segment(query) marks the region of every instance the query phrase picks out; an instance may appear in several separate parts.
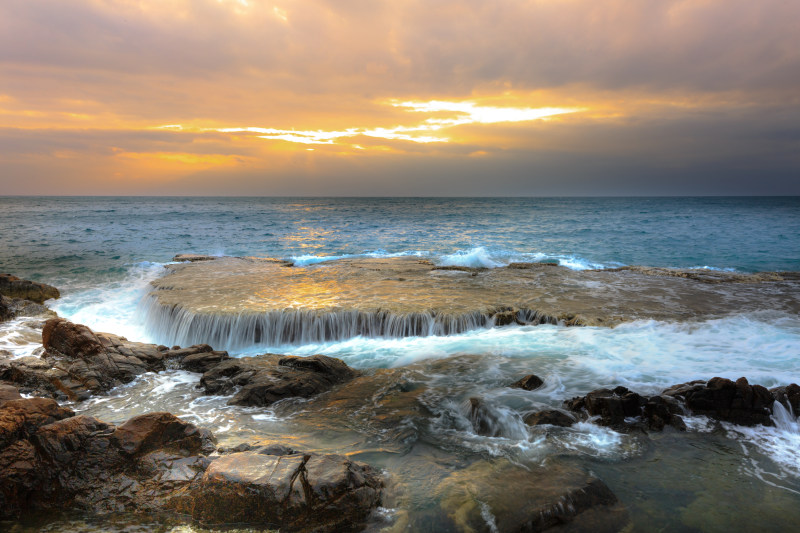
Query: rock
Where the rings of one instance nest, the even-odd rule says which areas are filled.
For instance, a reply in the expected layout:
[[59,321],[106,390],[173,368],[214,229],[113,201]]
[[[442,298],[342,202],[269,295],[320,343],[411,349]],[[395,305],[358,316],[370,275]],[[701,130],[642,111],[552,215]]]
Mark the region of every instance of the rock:
[[34,302],[42,305],[46,299],[56,299],[61,296],[57,288],[44,284],[21,279],[15,276],[8,274],[0,274],[0,295],[12,298],[17,298]]
[[156,412],[142,415],[132,418],[117,428],[111,436],[112,442],[124,452],[130,455],[142,455],[151,451],[171,446],[188,453],[196,453],[204,449],[208,451],[213,450],[213,438],[209,432],[179,419],[167,412]]
[[52,511],[82,511],[100,515],[125,512],[150,513],[177,511],[201,520],[218,524],[245,522],[285,529],[315,531],[342,531],[357,528],[380,503],[383,484],[380,476],[369,467],[337,455],[298,454],[279,446],[268,446],[218,457],[208,455],[214,448],[212,434],[168,413],[148,413],[131,419],[118,427],[84,415],[77,416],[49,399],[20,399],[0,403],[0,521]]
[[[194,353],[190,353],[180,359],[180,367],[191,372],[204,373],[224,361],[231,359],[226,351],[214,351],[210,349]],[[196,346],[185,349],[172,351],[170,357],[177,352],[186,353]],[[202,345],[204,348],[208,345]]]
[[204,523],[260,523],[283,524],[288,530],[341,531],[358,530],[369,514],[380,502],[382,483],[379,477],[370,467],[353,462],[343,456],[310,454],[269,455],[248,451],[227,455],[217,459],[210,465],[184,505],[194,518]]
[[189,262],[208,261],[217,259],[217,256],[212,256],[200,254],[178,254],[173,257],[172,261],[177,262]]
[[770,389],[770,392],[776,400],[788,406],[791,406],[796,416],[800,411],[800,387],[796,384],[789,384],[791,385]]
[[650,430],[661,431],[667,424],[680,431],[686,431],[686,427],[685,423],[680,415],[682,411],[681,405],[672,397],[668,396],[658,395],[647,399],[643,409],[643,418]]
[[228,403],[235,405],[268,406],[280,400],[293,397],[308,398],[326,391],[359,375],[357,371],[352,370],[341,360],[321,355],[306,357],[284,356],[267,354],[257,357],[226,360],[204,373],[199,384],[210,394],[228,394],[237,386],[243,387]]
[[73,411],[67,408],[60,407],[54,400],[43,398],[8,400],[0,404],[0,451],[6,446],[18,440],[27,438],[34,434],[40,427],[74,415]]
[[0,383],[0,405],[7,401],[12,400],[20,399],[22,398],[17,387],[11,385]]
[[20,298],[10,298],[0,295],[0,322],[23,316],[28,317],[44,316],[53,317],[57,316],[55,312],[49,309],[44,305]]
[[599,416],[601,425],[620,427],[625,424],[625,419],[640,416],[647,399],[623,387],[617,387],[613,390],[605,389],[600,389],[590,392],[584,397],[577,397],[565,402],[569,410],[576,412],[585,411],[590,416]]
[[769,426],[774,424],[771,418],[771,407],[775,399],[771,392],[762,386],[749,384],[746,378],[742,377],[735,382],[724,378],[715,377],[707,382],[693,382],[674,386],[662,392],[665,396],[675,398],[683,401],[688,409],[694,414],[705,415],[715,419],[729,422],[740,425],[749,426],[760,424]]
[[45,351],[42,357],[28,357],[9,360],[0,360],[0,379],[18,385],[28,387],[40,394],[66,400],[79,401],[133,380],[140,374],[165,370],[168,365],[198,372],[206,370],[215,364],[229,358],[227,352],[215,351],[208,345],[198,345],[170,350],[163,346],[129,341],[123,337],[105,333],[95,333],[85,326],[59,318],[46,320],[42,332],[42,340]]
[[559,410],[543,410],[526,415],[523,420],[528,426],[545,425],[550,425],[562,427],[568,427],[575,423],[576,419],[564,412]]
[[629,522],[629,517],[611,490],[600,480],[575,467],[557,463],[530,470],[520,468],[505,460],[479,462],[446,478],[436,490],[442,495],[441,505],[452,524],[449,529],[464,531],[516,531],[535,532],[553,530],[615,532],[622,530]]
[[531,391],[541,387],[544,383],[542,379],[535,375],[531,374],[525,376],[516,382],[510,385],[510,387],[515,388],[519,388],[527,391]]

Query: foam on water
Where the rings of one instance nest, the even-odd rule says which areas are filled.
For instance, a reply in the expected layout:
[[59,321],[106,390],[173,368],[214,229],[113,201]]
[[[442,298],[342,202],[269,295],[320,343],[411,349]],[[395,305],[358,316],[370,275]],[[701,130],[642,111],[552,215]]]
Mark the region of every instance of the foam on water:
[[13,358],[35,355],[41,348],[41,330],[42,320],[28,317],[23,317],[4,322],[0,322],[0,349],[9,352]]
[[131,340],[146,342],[152,342],[141,322],[137,319],[136,310],[142,298],[150,289],[150,282],[164,273],[164,264],[145,261],[131,266],[124,278],[102,285],[82,290],[67,292],[59,299],[49,303],[50,307],[61,316],[73,322],[84,324],[94,331],[107,332],[127,337]]
[[340,358],[353,367],[398,367],[432,359],[440,359],[462,354],[476,354],[497,356],[527,363],[532,371],[536,369],[557,376],[570,392],[586,392],[600,386],[623,385],[643,393],[652,393],[677,383],[719,376],[734,379],[745,375],[752,382],[771,387],[796,381],[796,358],[800,350],[800,318],[768,312],[746,316],[740,315],[694,323],[678,323],[641,321],[624,324],[612,329],[592,327],[571,328],[551,325],[521,326],[476,330],[457,335],[390,339],[357,337],[341,342],[318,343],[299,346],[287,345],[243,350],[242,355],[271,352],[307,355],[319,353]]

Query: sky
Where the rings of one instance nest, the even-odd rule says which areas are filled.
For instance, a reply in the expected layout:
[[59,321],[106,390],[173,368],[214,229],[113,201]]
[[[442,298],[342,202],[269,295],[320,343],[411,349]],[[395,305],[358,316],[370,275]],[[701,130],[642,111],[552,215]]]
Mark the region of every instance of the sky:
[[800,195],[800,2],[793,0],[307,0],[1,0],[0,5],[0,195],[113,195],[532,196],[573,195]]

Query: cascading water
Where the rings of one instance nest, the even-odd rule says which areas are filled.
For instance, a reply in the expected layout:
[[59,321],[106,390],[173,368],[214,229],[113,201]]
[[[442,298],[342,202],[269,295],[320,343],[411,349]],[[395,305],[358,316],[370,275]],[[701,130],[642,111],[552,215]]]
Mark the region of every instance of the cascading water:
[[143,298],[138,310],[149,336],[164,344],[184,346],[206,342],[218,349],[233,350],[260,345],[271,346],[343,340],[355,337],[392,338],[439,336],[451,335],[500,325],[498,312],[503,312],[504,323],[512,322],[529,325],[558,323],[557,319],[530,309],[511,311],[507,310],[453,314],[430,311],[400,314],[382,310],[370,311],[348,310],[336,311],[292,310],[219,314],[204,314],[192,312],[178,305],[162,305],[152,292]]

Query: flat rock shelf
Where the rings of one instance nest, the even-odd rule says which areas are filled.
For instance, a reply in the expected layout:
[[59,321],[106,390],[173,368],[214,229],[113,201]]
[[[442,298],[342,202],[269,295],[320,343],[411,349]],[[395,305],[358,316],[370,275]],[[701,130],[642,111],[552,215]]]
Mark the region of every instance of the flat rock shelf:
[[360,335],[372,337],[398,337],[453,334],[484,327],[548,323],[568,325],[611,326],[637,319],[684,321],[709,319],[735,313],[768,310],[800,313],[800,272],[741,273],[638,267],[576,271],[550,263],[513,263],[503,268],[483,269],[438,266],[430,261],[413,257],[340,259],[303,267],[276,259],[223,257],[168,265],[168,274],[152,282],[153,288],[141,305],[148,329],[164,343],[185,344],[207,343],[226,349],[255,344],[272,345],[345,339]]

